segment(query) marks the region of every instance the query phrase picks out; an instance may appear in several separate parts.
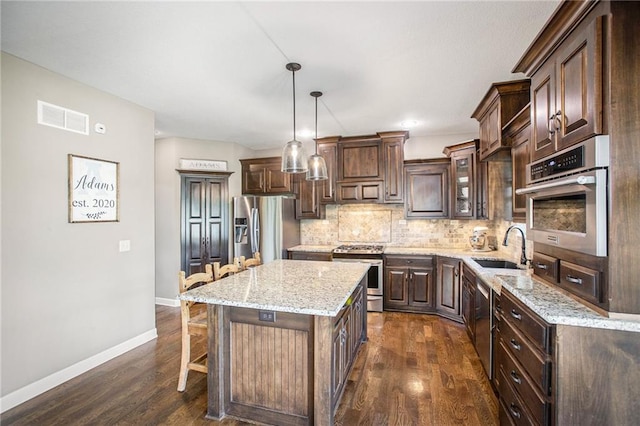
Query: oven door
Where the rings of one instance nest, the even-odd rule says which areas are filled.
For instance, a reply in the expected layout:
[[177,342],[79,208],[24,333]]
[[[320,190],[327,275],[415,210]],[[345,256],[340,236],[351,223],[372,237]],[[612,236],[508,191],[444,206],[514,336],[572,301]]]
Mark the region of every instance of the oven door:
[[607,169],[599,169],[577,175],[533,185],[517,190],[517,194],[527,194],[527,235],[532,241],[596,256],[607,256]]

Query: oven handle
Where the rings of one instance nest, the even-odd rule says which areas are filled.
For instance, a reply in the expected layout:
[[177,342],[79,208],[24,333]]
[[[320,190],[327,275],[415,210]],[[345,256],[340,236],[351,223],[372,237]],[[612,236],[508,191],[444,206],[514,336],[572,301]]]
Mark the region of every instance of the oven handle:
[[538,192],[538,191],[550,188],[573,185],[578,184],[583,185],[592,184],[596,183],[596,176],[588,176],[580,175],[564,179],[533,185],[528,186],[525,188],[520,188],[515,190],[516,194],[520,195]]

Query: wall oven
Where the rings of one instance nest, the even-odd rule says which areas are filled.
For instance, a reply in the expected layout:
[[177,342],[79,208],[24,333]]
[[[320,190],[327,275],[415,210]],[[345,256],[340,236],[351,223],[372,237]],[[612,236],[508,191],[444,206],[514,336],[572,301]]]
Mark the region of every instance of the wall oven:
[[357,245],[342,245],[333,250],[333,261],[338,262],[363,262],[370,265],[368,273],[367,306],[368,311],[383,312],[383,262],[382,258],[383,246]]
[[526,188],[518,189],[516,194],[527,194],[527,237],[536,242],[596,256],[607,256],[608,184],[609,149],[609,136],[597,136],[531,164],[527,165],[528,184]]

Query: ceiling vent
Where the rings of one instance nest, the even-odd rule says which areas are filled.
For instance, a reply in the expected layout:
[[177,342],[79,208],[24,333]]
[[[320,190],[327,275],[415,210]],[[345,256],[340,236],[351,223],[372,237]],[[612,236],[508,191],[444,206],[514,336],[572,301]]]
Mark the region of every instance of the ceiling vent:
[[38,100],[38,123],[41,124],[77,133],[88,135],[89,133],[89,115],[81,113],[65,108]]

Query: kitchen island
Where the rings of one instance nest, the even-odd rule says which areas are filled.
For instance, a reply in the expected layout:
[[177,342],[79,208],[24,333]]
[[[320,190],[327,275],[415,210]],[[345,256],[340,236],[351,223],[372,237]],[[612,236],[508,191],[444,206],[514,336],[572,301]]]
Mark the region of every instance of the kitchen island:
[[367,339],[365,301],[368,264],[283,260],[276,260],[183,293],[179,298],[208,304],[208,418],[219,420],[227,416],[253,422],[283,425],[332,425],[335,411],[339,402],[345,382],[361,343]]

